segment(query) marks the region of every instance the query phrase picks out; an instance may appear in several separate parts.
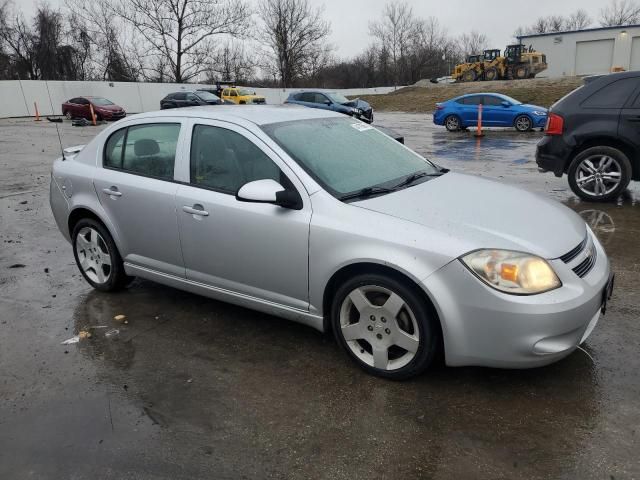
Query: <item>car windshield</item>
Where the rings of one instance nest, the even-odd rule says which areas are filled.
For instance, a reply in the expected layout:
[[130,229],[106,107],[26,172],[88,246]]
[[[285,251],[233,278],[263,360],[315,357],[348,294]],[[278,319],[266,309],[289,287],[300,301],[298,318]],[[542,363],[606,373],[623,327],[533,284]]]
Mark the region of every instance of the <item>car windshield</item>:
[[113,102],[110,101],[104,98],[98,97],[93,97],[89,99],[91,100],[91,102],[96,105],[114,105]]
[[391,188],[417,173],[428,175],[438,175],[440,171],[438,167],[371,126],[349,118],[324,118],[278,123],[262,126],[263,130],[331,194],[339,198],[365,189],[378,187]]
[[247,89],[240,89],[239,88],[238,93],[240,96],[246,96],[255,95],[255,92],[251,91]]
[[221,99],[215,95],[209,92],[205,91],[198,91],[194,93],[204,101],[218,101]]
[[333,103],[343,104],[349,102],[350,100],[343,95],[338,93],[327,93],[326,95],[328,96]]

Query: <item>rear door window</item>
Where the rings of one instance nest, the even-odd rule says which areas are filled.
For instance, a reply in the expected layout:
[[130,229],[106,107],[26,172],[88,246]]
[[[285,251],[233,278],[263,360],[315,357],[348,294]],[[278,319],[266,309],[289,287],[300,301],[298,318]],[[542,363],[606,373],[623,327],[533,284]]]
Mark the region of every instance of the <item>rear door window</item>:
[[640,84],[640,77],[633,77],[621,79],[604,86],[583,101],[581,105],[588,108],[622,108],[635,90]]
[[178,100],[185,100],[186,96],[186,93],[174,93],[173,95],[173,99]]
[[479,105],[482,101],[482,96],[480,95],[477,95],[473,96],[463,98],[465,106],[466,105],[475,105],[475,106]]
[[133,126],[117,131],[110,136],[105,146],[103,163],[105,167],[156,178],[172,181],[174,173],[175,158],[180,128],[180,123],[160,123]]

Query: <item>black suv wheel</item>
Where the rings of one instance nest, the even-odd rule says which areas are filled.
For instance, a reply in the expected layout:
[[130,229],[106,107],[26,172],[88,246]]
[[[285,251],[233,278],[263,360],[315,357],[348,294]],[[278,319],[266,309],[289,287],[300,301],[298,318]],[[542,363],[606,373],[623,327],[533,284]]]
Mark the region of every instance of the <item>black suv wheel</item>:
[[630,184],[632,169],[630,161],[624,153],[618,149],[606,146],[595,146],[587,149],[578,154],[571,163],[568,171],[569,183],[573,192],[582,199],[589,201],[609,201],[618,197]]

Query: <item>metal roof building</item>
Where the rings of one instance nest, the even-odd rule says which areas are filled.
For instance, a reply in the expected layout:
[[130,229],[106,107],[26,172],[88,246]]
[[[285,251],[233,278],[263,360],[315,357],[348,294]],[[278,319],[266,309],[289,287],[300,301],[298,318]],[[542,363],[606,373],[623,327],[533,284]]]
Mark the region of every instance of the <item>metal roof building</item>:
[[537,50],[545,54],[549,66],[547,70],[541,73],[536,77],[555,77],[609,73],[614,69],[633,70],[640,70],[640,24],[623,26],[595,28],[573,31],[526,35],[518,37],[523,44],[532,46]]

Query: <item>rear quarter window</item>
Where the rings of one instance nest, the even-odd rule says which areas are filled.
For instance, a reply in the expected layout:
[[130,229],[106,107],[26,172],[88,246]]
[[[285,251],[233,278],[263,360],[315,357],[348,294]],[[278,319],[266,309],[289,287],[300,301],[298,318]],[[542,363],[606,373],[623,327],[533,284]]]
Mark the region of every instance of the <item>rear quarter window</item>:
[[618,80],[604,86],[592,94],[580,105],[587,108],[622,108],[635,90],[640,84],[640,77],[632,77]]

